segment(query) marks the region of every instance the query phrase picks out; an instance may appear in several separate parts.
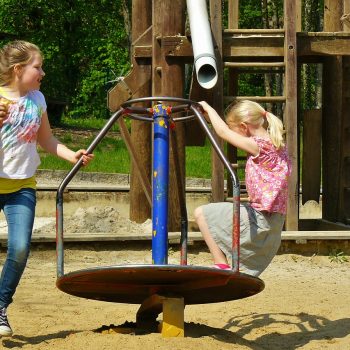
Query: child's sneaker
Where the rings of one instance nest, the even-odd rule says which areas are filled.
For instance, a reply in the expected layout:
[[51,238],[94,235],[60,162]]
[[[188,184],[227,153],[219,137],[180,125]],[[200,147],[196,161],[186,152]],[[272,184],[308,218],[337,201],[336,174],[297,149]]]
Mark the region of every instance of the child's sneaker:
[[2,307],[4,308],[0,308],[0,336],[11,336],[12,334],[13,333],[8,320],[7,316],[6,307]]
[[231,266],[227,264],[214,264],[214,268],[224,270],[231,270]]

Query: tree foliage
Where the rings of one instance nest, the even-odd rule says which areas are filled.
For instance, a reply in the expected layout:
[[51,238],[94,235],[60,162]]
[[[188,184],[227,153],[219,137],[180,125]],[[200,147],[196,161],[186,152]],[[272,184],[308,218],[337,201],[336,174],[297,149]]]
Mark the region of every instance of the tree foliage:
[[[40,47],[44,55],[44,69],[46,73],[42,89],[48,99],[53,98],[68,102],[68,112],[69,116],[89,117],[105,117],[107,112],[106,105],[106,82],[129,68],[129,36],[125,27],[123,10],[127,2],[119,0],[1,0],[0,15],[0,32],[14,34],[16,38],[31,41]],[[2,44],[8,40],[3,40]]]
[[[67,115],[71,117],[85,117],[103,118],[109,115],[106,105],[107,89],[115,84],[109,82],[126,73],[130,67],[129,49],[130,45],[130,0],[1,0],[0,13],[0,32],[12,34],[18,38],[34,42],[41,48],[44,54],[44,67],[46,74],[42,89],[48,100],[57,99],[68,103]],[[245,0],[239,2],[239,28],[283,28],[283,0]],[[282,95],[280,79],[276,74],[269,77],[265,74],[241,74],[239,81],[239,94],[246,96],[272,94]],[[322,25],[320,21],[323,4],[323,0],[303,0],[303,30],[318,31]],[[314,100],[317,77],[317,68],[307,66],[303,72],[305,88],[304,104],[309,107],[315,104]],[[223,0],[223,10],[227,9],[227,0]],[[222,17],[227,24],[227,12]],[[9,36],[2,44],[13,38]]]

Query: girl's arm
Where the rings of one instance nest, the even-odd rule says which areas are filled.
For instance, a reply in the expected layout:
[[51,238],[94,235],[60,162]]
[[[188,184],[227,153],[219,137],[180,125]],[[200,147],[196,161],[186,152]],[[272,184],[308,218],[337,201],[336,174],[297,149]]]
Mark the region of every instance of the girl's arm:
[[52,132],[48,118],[47,111],[42,116],[41,125],[38,131],[38,142],[41,147],[47,152],[57,156],[70,162],[74,164],[79,160],[82,155],[83,157],[83,165],[87,165],[93,158],[93,154],[87,154],[86,150],[81,149],[76,152],[71,150],[57,140],[52,133]]
[[230,129],[228,126],[221,118],[217,113],[209,104],[203,101],[199,103],[207,114],[214,129],[217,135],[227,142],[240,149],[254,156],[258,155],[259,149],[257,143],[251,138],[247,136],[244,136]]

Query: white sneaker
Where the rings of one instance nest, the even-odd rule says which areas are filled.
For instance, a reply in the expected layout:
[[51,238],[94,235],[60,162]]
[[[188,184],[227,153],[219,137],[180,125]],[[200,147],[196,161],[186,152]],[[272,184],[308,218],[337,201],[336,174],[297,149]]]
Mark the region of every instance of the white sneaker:
[[0,308],[0,336],[11,336],[13,332],[10,326],[7,316],[7,312],[6,307],[2,307],[4,308]]

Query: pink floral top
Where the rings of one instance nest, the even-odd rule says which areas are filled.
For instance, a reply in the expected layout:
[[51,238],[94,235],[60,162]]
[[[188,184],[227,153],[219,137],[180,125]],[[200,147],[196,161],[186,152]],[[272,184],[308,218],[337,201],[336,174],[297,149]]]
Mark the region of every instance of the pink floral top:
[[277,213],[286,214],[286,210],[288,183],[288,178],[291,172],[291,163],[285,147],[277,150],[270,140],[259,137],[252,137],[257,143],[260,150],[258,156],[249,156],[246,165],[246,186],[251,205],[255,209],[261,211],[266,211],[272,213]]

